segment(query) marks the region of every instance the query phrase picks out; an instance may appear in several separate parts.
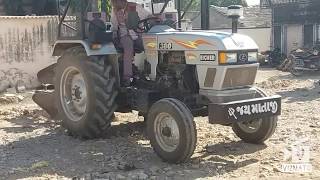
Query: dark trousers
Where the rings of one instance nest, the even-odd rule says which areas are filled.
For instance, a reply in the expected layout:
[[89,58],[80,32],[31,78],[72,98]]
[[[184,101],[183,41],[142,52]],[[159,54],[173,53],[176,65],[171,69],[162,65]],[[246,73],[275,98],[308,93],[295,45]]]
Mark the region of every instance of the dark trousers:
[[134,52],[133,41],[130,35],[125,35],[120,38],[120,42],[124,50],[123,57],[123,79],[125,80],[129,80],[132,76],[133,75],[132,68],[132,63],[134,59]]

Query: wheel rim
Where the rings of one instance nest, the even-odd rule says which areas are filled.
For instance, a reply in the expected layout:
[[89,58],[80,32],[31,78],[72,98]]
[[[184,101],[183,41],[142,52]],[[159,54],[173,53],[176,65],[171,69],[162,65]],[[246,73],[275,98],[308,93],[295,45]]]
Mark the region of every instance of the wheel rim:
[[86,84],[84,79],[82,75],[78,69],[74,67],[69,67],[64,70],[64,71],[61,78],[60,85],[60,101],[62,105],[64,111],[68,118],[73,121],[77,121],[81,120],[85,113],[87,108],[87,97]]
[[173,152],[178,147],[179,143],[180,135],[178,125],[174,118],[169,114],[167,113],[161,113],[159,114],[158,114],[155,120],[154,127],[154,129],[156,140],[161,148],[165,151],[168,152]]
[[242,122],[238,123],[238,124],[241,130],[242,129],[244,132],[249,133],[254,133],[258,131],[261,126],[262,122],[262,119],[258,119],[260,120],[255,120]]

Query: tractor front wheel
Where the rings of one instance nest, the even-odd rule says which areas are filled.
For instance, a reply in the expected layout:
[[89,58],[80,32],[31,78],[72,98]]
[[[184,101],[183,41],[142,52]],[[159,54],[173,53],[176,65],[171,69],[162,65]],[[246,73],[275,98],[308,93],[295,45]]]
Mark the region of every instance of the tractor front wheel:
[[[248,120],[243,122],[235,123],[233,124],[232,128],[236,135],[241,139],[246,142],[256,144],[260,144],[262,143],[272,136],[275,131],[277,125],[278,117],[276,116],[270,116],[272,117],[267,117],[259,119]],[[267,94],[263,91],[261,89],[257,89],[256,96],[257,97],[267,97]]]
[[182,163],[188,161],[192,155],[195,149],[197,140],[196,127],[194,122],[193,117],[190,111],[185,104],[178,100],[169,98],[167,99],[163,99],[155,103],[151,108],[148,115],[147,122],[147,132],[152,146],[154,150],[159,156],[163,160],[170,163]]

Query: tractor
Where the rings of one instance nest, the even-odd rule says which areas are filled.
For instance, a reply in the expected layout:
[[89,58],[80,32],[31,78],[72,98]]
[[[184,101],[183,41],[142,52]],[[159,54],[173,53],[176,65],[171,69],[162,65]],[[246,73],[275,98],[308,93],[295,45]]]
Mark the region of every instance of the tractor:
[[[115,112],[129,112],[136,111],[145,118],[147,135],[154,150],[161,159],[170,163],[182,163],[188,161],[193,154],[197,143],[197,133],[194,117],[208,117],[208,123],[231,126],[235,134],[245,142],[257,144],[264,142],[274,133],[281,110],[281,96],[269,96],[261,89],[254,87],[255,80],[259,66],[257,62],[258,46],[250,37],[236,33],[236,23],[231,23],[235,25],[232,33],[204,30],[208,29],[209,9],[208,0],[202,0],[202,30],[184,30],[180,28],[186,9],[182,10],[178,1],[178,15],[175,23],[151,17],[146,19],[132,18],[131,25],[142,29],[142,46],[135,47],[135,59],[133,63],[134,76],[132,86],[122,88],[120,75],[123,71],[121,57],[122,49],[116,47],[112,39],[112,34],[104,12],[97,12],[92,7],[89,0],[66,0],[60,3],[59,18],[58,39],[55,43],[53,53],[58,59],[56,63],[38,72],[38,78],[41,83],[46,85],[46,89],[35,93],[32,99],[54,117],[62,121],[62,126],[66,128],[71,135],[88,139],[100,137],[111,128],[111,124]],[[158,14],[163,15],[169,0],[152,0],[152,5],[163,6]],[[231,17],[239,17],[237,5],[229,8]],[[71,8],[72,1],[80,1],[80,6],[76,8]],[[134,12],[129,17],[138,17]]]

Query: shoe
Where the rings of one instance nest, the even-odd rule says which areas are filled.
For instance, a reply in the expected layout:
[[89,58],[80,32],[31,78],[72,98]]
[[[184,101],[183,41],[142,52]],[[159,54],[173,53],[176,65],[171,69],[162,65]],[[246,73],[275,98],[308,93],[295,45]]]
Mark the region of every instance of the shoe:
[[121,87],[130,87],[132,85],[132,81],[131,78],[127,80],[123,80],[121,83]]

